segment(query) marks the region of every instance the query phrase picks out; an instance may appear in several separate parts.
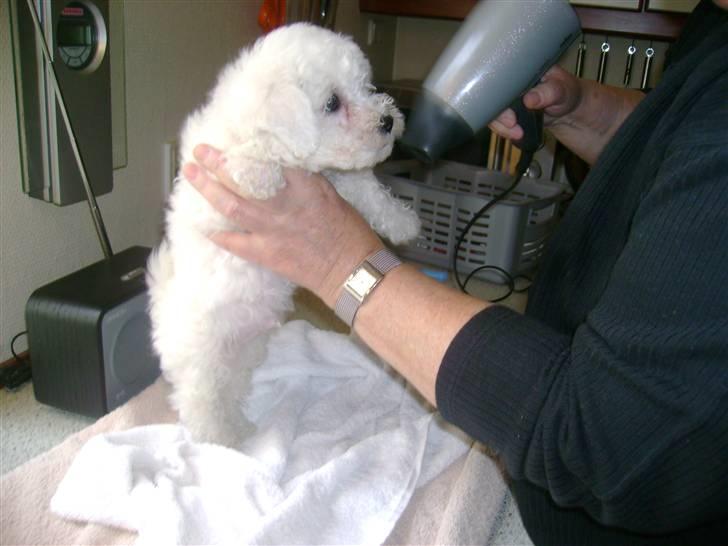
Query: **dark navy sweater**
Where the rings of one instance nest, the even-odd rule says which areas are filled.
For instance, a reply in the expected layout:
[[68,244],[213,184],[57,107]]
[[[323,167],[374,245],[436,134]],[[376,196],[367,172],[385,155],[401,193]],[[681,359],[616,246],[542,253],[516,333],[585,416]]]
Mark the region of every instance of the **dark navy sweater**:
[[526,528],[538,544],[625,544],[652,543],[647,535],[661,535],[655,543],[718,543],[722,536],[728,544],[728,14],[703,0],[674,50],[660,84],[639,104],[602,153],[553,236],[530,296],[525,316],[494,305],[473,318],[453,340],[442,363],[436,386],[437,404],[443,416],[495,450],[505,463]]

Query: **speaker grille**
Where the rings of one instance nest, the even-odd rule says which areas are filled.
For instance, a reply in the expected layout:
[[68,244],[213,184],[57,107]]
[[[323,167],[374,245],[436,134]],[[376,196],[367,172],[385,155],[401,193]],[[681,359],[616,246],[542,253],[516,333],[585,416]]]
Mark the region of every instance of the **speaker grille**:
[[151,325],[147,311],[147,293],[141,293],[105,315],[102,324],[102,337],[108,410],[112,410],[139,392],[153,381],[159,375],[159,363],[151,348]]

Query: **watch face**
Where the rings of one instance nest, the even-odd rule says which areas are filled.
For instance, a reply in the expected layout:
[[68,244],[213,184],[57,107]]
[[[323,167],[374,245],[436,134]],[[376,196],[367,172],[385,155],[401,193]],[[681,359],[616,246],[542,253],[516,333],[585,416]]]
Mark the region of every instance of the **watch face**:
[[346,290],[360,302],[362,301],[383,276],[375,267],[367,262],[364,262],[350,277],[345,284]]
[[363,267],[355,272],[348,284],[352,291],[361,298],[365,296],[377,281],[378,277],[368,270]]

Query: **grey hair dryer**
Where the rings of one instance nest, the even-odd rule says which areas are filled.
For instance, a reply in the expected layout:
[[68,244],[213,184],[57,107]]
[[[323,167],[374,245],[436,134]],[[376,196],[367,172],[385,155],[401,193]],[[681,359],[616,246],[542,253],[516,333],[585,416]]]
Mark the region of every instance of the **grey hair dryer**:
[[425,79],[422,90],[407,121],[407,128],[399,142],[404,149],[420,160],[431,163],[441,157],[444,152],[470,139],[509,106],[514,108],[525,134],[522,140],[514,143],[525,151],[534,152],[541,142],[541,118],[524,108],[521,98],[559,58],[581,32],[578,17],[566,0],[479,0]]

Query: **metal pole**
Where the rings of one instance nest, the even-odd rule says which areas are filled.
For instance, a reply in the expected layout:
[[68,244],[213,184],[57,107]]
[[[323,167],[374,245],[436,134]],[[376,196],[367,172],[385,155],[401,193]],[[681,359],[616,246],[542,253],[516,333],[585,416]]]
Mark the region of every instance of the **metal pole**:
[[90,211],[101,247],[105,257],[109,259],[114,255],[110,243],[97,202],[89,181],[85,165],[82,159],[75,134],[57,78],[54,65],[51,56],[36,10],[31,0],[26,0],[32,18],[35,26],[38,39],[41,45],[42,52],[46,62],[50,68],[49,72],[54,90],[64,123],[68,133],[72,149],[80,172]]

